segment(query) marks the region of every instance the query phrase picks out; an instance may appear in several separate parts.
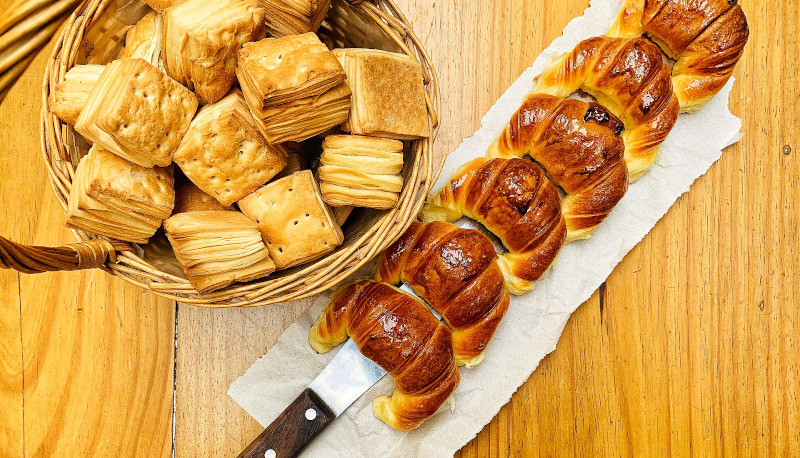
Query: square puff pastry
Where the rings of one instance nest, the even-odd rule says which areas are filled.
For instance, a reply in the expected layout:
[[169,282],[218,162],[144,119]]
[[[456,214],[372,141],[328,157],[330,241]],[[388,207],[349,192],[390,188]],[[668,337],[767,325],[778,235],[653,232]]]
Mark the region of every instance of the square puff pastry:
[[371,49],[354,49],[337,49],[333,51],[345,70],[348,83],[353,93],[351,110],[349,119],[343,126],[344,130],[352,133],[399,139],[412,139],[431,136],[427,109],[422,69],[420,64],[407,55]]
[[239,66],[237,76],[248,101],[257,112],[266,108],[285,105],[289,102],[305,98],[313,98],[341,84],[345,78],[344,70],[334,55],[319,39],[313,32],[276,39],[269,38],[256,42],[245,44],[239,53]]
[[330,0],[259,0],[266,12],[266,23],[268,31],[272,36],[281,37],[317,31],[326,16],[330,6]]
[[163,17],[155,13],[149,13],[143,17],[140,21],[127,31],[125,44],[120,59],[127,59],[140,58],[163,71],[165,70],[162,55],[163,33]]
[[224,206],[211,196],[203,191],[187,178],[176,179],[175,190],[175,203],[172,214],[183,213],[193,211],[206,211],[219,210],[234,211],[233,206]]
[[104,69],[104,65],[76,65],[64,74],[64,80],[56,84],[53,92],[48,99],[48,103],[50,111],[63,121],[71,125],[75,125],[79,116],[85,105],[89,95],[99,79]]
[[317,171],[322,195],[325,202],[335,207],[352,206],[386,209],[396,206],[403,183],[401,173],[403,166],[403,145],[401,141],[352,135],[333,135],[325,138],[319,167]]
[[245,282],[266,276],[275,271],[275,265],[272,261],[256,225],[241,213],[232,211],[193,211],[174,215],[164,222],[165,231],[178,259],[190,282],[200,294],[207,294],[236,282]]
[[76,170],[68,204],[67,227],[86,231],[111,238],[137,243],[145,243],[156,231],[170,214],[174,204],[173,178],[170,168],[146,168],[132,163],[94,145],[89,152],[80,162]]
[[345,82],[320,95],[296,100],[282,105],[261,110],[255,109],[248,99],[248,104],[253,114],[258,120],[258,128],[269,143],[279,143],[291,141],[299,142],[324,132],[342,123],[347,119],[351,103],[351,91]]
[[198,99],[187,89],[150,64],[140,59],[115,60],[107,65],[91,92],[75,126],[76,130],[89,141],[130,161],[145,167],[166,166],[172,162],[172,155],[187,130],[198,106]]
[[255,126],[255,122],[240,92],[234,91],[220,101],[206,106],[200,110],[180,144],[173,158],[185,175],[201,189],[215,198],[224,206],[228,206],[251,193],[281,171],[287,164],[287,152],[279,145],[269,145]]
[[258,6],[257,0],[188,0],[169,8],[164,12],[164,61],[167,73],[177,81],[195,92],[201,100],[208,103],[216,101],[225,96],[236,80],[237,53],[245,43],[264,38],[266,31],[264,23],[264,10]]
[[239,207],[246,216],[255,222],[278,269],[286,268],[308,262],[332,251],[344,241],[343,234],[333,215],[322,199],[311,171],[304,170],[268,184],[238,202]]

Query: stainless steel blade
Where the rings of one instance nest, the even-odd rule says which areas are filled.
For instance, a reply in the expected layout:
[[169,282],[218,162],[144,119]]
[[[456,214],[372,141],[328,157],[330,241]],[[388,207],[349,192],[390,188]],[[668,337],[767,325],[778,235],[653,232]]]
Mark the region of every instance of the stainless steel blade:
[[317,377],[313,380],[309,386],[331,409],[337,417],[342,413],[358,398],[387,373],[375,363],[362,355],[359,351],[352,339],[348,339],[336,355]]

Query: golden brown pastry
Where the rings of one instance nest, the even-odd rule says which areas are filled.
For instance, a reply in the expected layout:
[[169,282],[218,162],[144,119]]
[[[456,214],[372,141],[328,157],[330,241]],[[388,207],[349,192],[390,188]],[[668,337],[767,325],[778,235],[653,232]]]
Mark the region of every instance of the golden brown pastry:
[[245,282],[266,276],[275,271],[275,266],[271,259],[258,230],[255,224],[239,212],[231,211],[193,211],[178,214],[171,217],[164,222],[165,231],[177,258],[191,283],[200,294],[207,294],[227,286],[235,282]]
[[630,182],[637,180],[654,162],[661,144],[675,125],[679,110],[678,100],[673,91],[669,67],[663,62],[661,52],[653,43],[643,38],[624,39],[620,38],[598,37],[581,41],[573,51],[550,63],[534,85],[534,93],[544,93],[564,98],[579,90],[589,93],[624,122],[625,130],[622,134],[625,144],[625,154]]
[[211,195],[223,205],[228,206],[251,193],[272,178],[287,164],[287,152],[279,145],[269,145],[255,126],[255,122],[240,92],[234,91],[220,101],[205,106],[198,113],[175,153],[173,159],[187,177],[201,189]]
[[239,53],[239,66],[236,72],[244,95],[263,135],[271,143],[305,140],[343,122],[349,113],[351,91],[344,81],[345,73],[335,57],[313,32],[276,39],[270,38],[245,45]]
[[504,276],[507,290],[514,294],[521,294],[533,288],[534,284],[550,267],[565,242],[566,236],[566,226],[557,189],[540,168],[531,162],[523,159],[494,159],[478,158],[465,165],[454,174],[436,198],[426,204],[421,213],[422,221],[454,221],[463,216],[479,221],[489,230],[499,237],[509,251],[499,257],[499,264]]
[[286,165],[276,176],[272,178],[273,181],[290,175],[298,171],[309,169],[309,164],[303,153],[302,148],[298,149],[293,145],[300,145],[299,143],[290,142],[280,144],[287,152],[287,158]]
[[266,23],[268,31],[272,36],[281,37],[317,31],[324,19],[330,6],[330,0],[258,0],[266,12]]
[[199,188],[187,178],[176,180],[175,187],[175,202],[172,214],[184,213],[192,211],[231,211],[236,210],[231,206],[222,206],[216,199]]
[[51,93],[48,99],[48,103],[50,111],[63,121],[74,126],[87,101],[88,97],[101,75],[105,66],[101,65],[76,65],[64,74],[64,80],[56,84],[53,93]]
[[623,125],[619,119],[599,104],[541,94],[530,94],[496,141],[490,147],[486,157],[522,157],[528,154],[545,169],[550,179],[568,194],[562,202],[562,210],[567,226],[567,241],[589,237],[590,233],[604,220],[626,192],[628,185],[627,167],[624,158],[624,143],[619,134],[623,131]]
[[323,152],[320,158],[320,166],[317,171],[323,198],[327,203],[335,207],[344,206],[353,206],[386,209],[394,207],[399,199],[399,194],[402,189],[403,179],[400,173],[403,167],[403,144],[399,141],[380,138],[351,135],[330,135],[323,142]]
[[311,171],[303,170],[287,177],[267,184],[238,202],[239,207],[246,216],[255,222],[261,232],[270,254],[278,269],[283,269],[307,262],[329,253],[342,243],[344,239],[342,231],[327,206],[323,201]]
[[317,96],[341,84],[345,79],[344,70],[334,55],[319,39],[313,32],[276,39],[270,38],[259,41],[245,44],[239,53],[239,68],[237,72],[243,91],[254,108],[261,109],[282,105],[295,100]]
[[677,61],[672,70],[672,81],[682,112],[690,112],[701,108],[726,84],[742,54],[749,37],[749,29],[744,12],[736,0],[624,0],[618,17],[608,35],[629,38],[646,34],[671,58]]
[[407,55],[371,49],[351,48],[353,49],[335,49],[333,52],[340,61],[347,75],[347,82],[353,93],[352,108],[347,122],[342,126],[344,130],[351,133],[399,139],[412,139],[430,136],[430,125],[428,117],[422,68],[419,63]]
[[169,217],[174,205],[173,179],[171,168],[147,168],[134,164],[94,145],[78,165],[70,193],[66,224],[69,228],[84,230],[94,234],[136,243],[146,243],[161,225],[164,219]]
[[264,24],[264,10],[258,6],[258,0],[186,0],[178,5],[168,8],[164,13],[164,62],[167,73],[177,81],[195,92],[199,98],[205,102],[214,102],[226,95],[236,79],[237,54],[245,43],[265,38],[266,30]]
[[504,277],[497,262],[498,258],[491,241],[479,231],[459,228],[452,224],[444,222],[421,223],[413,222],[407,231],[380,256],[373,279],[396,285],[402,282],[406,283],[444,317],[451,330],[456,364],[474,367],[483,360],[485,351],[508,307],[510,299],[504,285]]
[[180,3],[185,0],[142,0],[157,12],[162,12],[168,8],[172,6],[176,5]]
[[309,342],[315,351],[324,353],[346,340],[349,335],[364,356],[374,361],[394,379],[396,389],[391,397],[382,396],[373,400],[373,411],[376,417],[393,428],[410,431],[435,414],[452,395],[460,382],[460,375],[455,364],[450,330],[433,316],[417,299],[387,284],[362,280],[338,288],[331,296],[329,303],[309,332]]
[[350,109],[351,91],[345,82],[317,96],[304,98],[292,101],[280,106],[270,107],[262,110],[254,109],[252,102],[248,99],[248,105],[258,122],[257,126],[267,141],[271,143],[294,142],[305,140],[328,130],[346,120]]
[[125,59],[140,58],[163,71],[165,70],[162,56],[163,38],[164,34],[163,29],[163,18],[160,14],[150,13],[145,16],[127,32],[125,46],[119,59]]
[[172,155],[188,128],[198,106],[198,99],[187,89],[150,64],[140,59],[115,60],[107,65],[91,92],[75,126],[76,131],[89,141],[130,161],[145,167],[166,166],[172,162]]

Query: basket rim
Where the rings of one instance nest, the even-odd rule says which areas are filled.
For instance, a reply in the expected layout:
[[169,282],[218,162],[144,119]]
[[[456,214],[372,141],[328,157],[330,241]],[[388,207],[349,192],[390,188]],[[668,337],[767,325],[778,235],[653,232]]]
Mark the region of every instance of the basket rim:
[[[407,19],[392,0],[340,0],[370,17],[399,47],[401,51],[422,65],[427,108],[431,126],[431,136],[413,142],[414,167],[405,182],[397,205],[380,216],[374,224],[347,246],[299,267],[297,271],[281,277],[269,277],[246,283],[236,283],[213,293],[201,296],[187,280],[162,271],[140,257],[133,249],[133,244],[124,242],[131,250],[117,253],[116,262],[106,262],[101,269],[154,294],[184,303],[208,307],[258,306],[307,298],[337,285],[366,264],[398,238],[414,220],[442,169],[446,154],[434,165],[433,144],[438,133],[441,102],[438,77],[430,58]],[[40,141],[42,154],[51,186],[66,215],[70,188],[74,174],[74,168],[69,156],[72,147],[65,141],[72,128],[49,111],[48,99],[56,84],[62,81],[67,70],[72,67],[86,31],[93,26],[113,0],[83,0],[66,22],[49,56],[43,79]],[[72,229],[74,236],[80,241],[102,238],[88,232]]]

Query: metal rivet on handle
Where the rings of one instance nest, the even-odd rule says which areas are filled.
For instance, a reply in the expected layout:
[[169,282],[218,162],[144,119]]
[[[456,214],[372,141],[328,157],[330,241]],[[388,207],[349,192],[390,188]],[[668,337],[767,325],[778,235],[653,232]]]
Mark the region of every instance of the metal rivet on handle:
[[310,408],[306,410],[305,415],[306,419],[310,421],[314,420],[317,416],[317,412],[312,408]]
[[264,456],[266,458],[276,458],[277,454],[276,453],[273,449],[267,449],[269,450],[265,451]]

